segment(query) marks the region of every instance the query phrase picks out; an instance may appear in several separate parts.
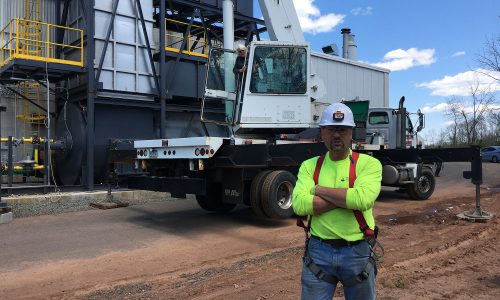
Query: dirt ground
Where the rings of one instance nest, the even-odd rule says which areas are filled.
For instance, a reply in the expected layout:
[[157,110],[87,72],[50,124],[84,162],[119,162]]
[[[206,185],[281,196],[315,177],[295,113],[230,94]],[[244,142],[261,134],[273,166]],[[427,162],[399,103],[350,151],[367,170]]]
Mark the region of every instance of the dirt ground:
[[[142,248],[131,251],[111,251],[105,255],[89,259],[71,259],[20,267],[1,274],[2,290],[1,299],[242,299],[300,299],[300,274],[303,249],[303,231],[294,225],[294,220],[287,220],[276,225],[264,222],[259,226],[248,226],[224,231],[224,236],[206,234],[199,238],[186,236],[159,240]],[[395,205],[390,196],[378,201],[375,210],[377,223],[381,228],[381,241],[385,249],[385,254],[378,267],[377,286],[379,299],[497,299],[500,294],[500,242],[497,234],[500,230],[500,185],[481,189],[482,206],[498,216],[486,223],[472,223],[457,218],[456,214],[472,209],[474,205],[473,190],[467,182],[467,187],[437,194],[427,201],[404,201],[404,205]],[[334,298],[342,298],[342,291],[340,287]]]

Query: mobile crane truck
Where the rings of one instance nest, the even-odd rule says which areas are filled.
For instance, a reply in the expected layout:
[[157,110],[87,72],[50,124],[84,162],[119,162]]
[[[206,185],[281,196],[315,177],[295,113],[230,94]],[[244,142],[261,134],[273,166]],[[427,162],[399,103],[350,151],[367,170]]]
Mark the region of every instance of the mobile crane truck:
[[[419,111],[417,129],[412,124],[402,98],[397,109],[388,108],[388,70],[355,61],[355,43],[349,29],[341,30],[344,37],[343,57],[320,53],[312,53],[304,38],[292,1],[259,0],[271,41],[253,41],[248,45],[247,72],[243,78],[236,78],[232,71],[236,56],[231,26],[224,26],[224,49],[212,48],[208,60],[204,95],[201,105],[201,122],[221,125],[227,128],[227,136],[205,136],[134,141],[136,163],[147,175],[129,178],[129,188],[170,192],[173,197],[184,197],[188,194],[194,194],[199,205],[205,210],[217,212],[228,212],[238,204],[247,204],[258,215],[273,218],[286,218],[292,216],[292,193],[298,169],[302,161],[325,153],[326,149],[316,138],[319,132],[318,123],[322,112],[330,103],[343,101],[353,109],[356,124],[353,147],[357,151],[370,154],[379,159],[383,166],[382,185],[398,187],[414,199],[425,200],[432,195],[436,183],[435,178],[443,162],[471,162],[471,171],[464,173],[464,178],[471,178],[477,189],[482,178],[479,148],[439,149],[421,149],[416,135],[424,126],[424,116]],[[232,9],[224,9],[224,20],[231,20]],[[336,51],[331,45],[327,50]]]

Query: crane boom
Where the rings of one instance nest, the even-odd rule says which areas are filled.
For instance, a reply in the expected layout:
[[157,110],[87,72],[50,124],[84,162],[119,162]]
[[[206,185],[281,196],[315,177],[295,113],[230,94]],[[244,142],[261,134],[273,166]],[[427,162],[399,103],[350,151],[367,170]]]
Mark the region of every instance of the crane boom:
[[273,41],[283,41],[299,43],[305,43],[304,35],[300,25],[298,17],[292,0],[259,0],[259,4],[263,15],[270,39]]

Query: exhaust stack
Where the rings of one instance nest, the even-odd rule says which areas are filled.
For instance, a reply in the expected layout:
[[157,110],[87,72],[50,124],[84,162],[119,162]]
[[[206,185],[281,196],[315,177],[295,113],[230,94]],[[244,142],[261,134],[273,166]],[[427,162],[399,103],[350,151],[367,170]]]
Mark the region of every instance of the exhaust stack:
[[351,34],[351,32],[350,28],[343,28],[342,30],[341,28],[341,33],[343,36],[343,53],[342,57],[345,59],[354,60],[356,60],[357,44],[356,46],[355,40],[355,36]]

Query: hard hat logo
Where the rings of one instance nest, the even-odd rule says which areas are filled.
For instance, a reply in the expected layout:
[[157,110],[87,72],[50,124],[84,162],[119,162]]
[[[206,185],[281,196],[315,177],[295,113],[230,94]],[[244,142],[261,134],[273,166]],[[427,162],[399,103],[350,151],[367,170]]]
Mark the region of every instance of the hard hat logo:
[[334,103],[330,105],[323,111],[319,126],[323,127],[326,126],[344,126],[355,127],[353,115],[351,109],[343,103]]
[[339,122],[343,120],[344,120],[344,113],[340,111],[336,111],[333,115],[333,120]]

